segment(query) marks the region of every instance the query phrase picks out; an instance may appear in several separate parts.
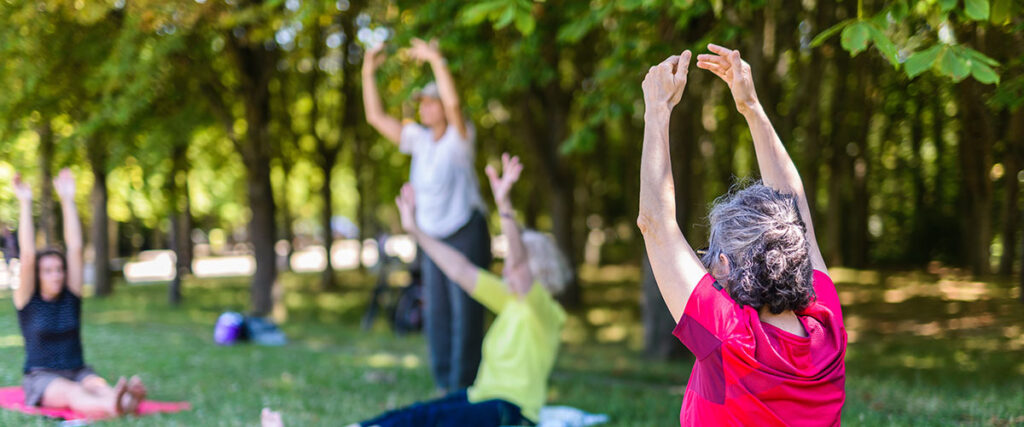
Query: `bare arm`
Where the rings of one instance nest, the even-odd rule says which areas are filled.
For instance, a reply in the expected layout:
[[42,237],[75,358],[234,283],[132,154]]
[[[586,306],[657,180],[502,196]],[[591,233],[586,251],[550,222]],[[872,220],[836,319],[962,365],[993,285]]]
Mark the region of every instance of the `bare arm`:
[[399,120],[387,114],[384,110],[376,84],[375,73],[377,67],[383,60],[385,56],[380,53],[384,45],[367,50],[365,55],[362,70],[362,85],[364,108],[367,122],[387,139],[397,144],[400,140],[402,126]]
[[698,66],[712,71],[727,82],[733,94],[737,109],[744,115],[751,132],[762,180],[765,185],[784,193],[794,195],[797,199],[799,214],[806,227],[806,238],[809,243],[812,268],[827,273],[827,269],[815,236],[807,197],[797,169],[767,116],[756,95],[750,68],[740,57],[739,52],[709,43],[709,49],[717,55],[699,55]]
[[35,232],[32,213],[32,192],[28,185],[24,182],[19,174],[14,179],[14,190],[18,199],[20,212],[18,232],[20,271],[20,283],[13,297],[16,308],[20,310],[28,303],[35,291],[36,284],[35,271],[36,258],[35,237]]
[[75,194],[75,181],[69,169],[65,168],[54,181],[54,187],[57,192],[61,202],[63,218],[67,265],[67,283],[69,291],[81,298],[84,279],[83,244],[82,228],[74,198]]
[[644,239],[653,272],[664,300],[676,322],[681,318],[693,288],[706,273],[705,268],[681,232],[676,221],[675,193],[670,161],[668,130],[671,111],[678,102],[685,87],[687,70],[691,52],[685,51],[680,57],[674,56],[651,68],[643,82],[645,102],[645,127],[641,163],[640,208],[637,223]]
[[449,124],[454,126],[463,138],[468,138],[468,131],[462,113],[459,99],[454,81],[446,62],[438,47],[437,39],[428,42],[414,38],[412,42],[411,55],[415,58],[429,62],[437,84],[446,119]]
[[403,228],[413,237],[424,251],[446,276],[454,281],[464,290],[471,295],[475,289],[479,268],[461,253],[450,246],[422,232],[415,223],[415,197],[411,185],[407,184],[402,187],[400,196],[396,198]]
[[527,295],[533,286],[533,277],[529,267],[528,255],[522,240],[521,231],[515,219],[515,213],[509,195],[511,187],[518,179],[522,170],[518,157],[503,153],[502,158],[504,176],[499,176],[493,167],[488,166],[485,170],[490,182],[500,217],[501,228],[508,241],[508,253],[506,257],[506,268],[505,279],[513,293],[521,297]]

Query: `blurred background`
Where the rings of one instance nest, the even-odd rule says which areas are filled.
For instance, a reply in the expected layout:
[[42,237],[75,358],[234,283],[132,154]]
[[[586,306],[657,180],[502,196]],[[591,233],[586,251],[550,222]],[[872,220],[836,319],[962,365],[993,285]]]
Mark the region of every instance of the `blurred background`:
[[[412,37],[437,38],[456,80],[464,109],[477,128],[477,171],[507,151],[520,155],[527,167],[512,196],[526,225],[552,234],[574,263],[578,277],[563,300],[593,330],[580,342],[631,343],[632,348],[660,359],[686,352],[670,335],[673,325],[645,265],[641,238],[635,227],[643,117],[640,83],[649,66],[686,48],[703,54],[709,41],[740,50],[752,68],[760,99],[804,178],[822,251],[837,280],[852,284],[841,295],[850,312],[851,344],[859,327],[883,335],[957,339],[947,331],[987,329],[992,339],[971,351],[1022,354],[1020,304],[1024,258],[1020,185],[1024,180],[1024,3],[1017,0],[770,0],[727,2],[720,0],[536,1],[524,0],[428,1],[173,0],[0,0],[0,231],[13,233],[18,211],[9,182],[19,172],[34,185],[40,243],[55,245],[62,241],[59,211],[49,182],[59,168],[70,167],[78,179],[78,204],[87,232],[87,280],[100,298],[116,294],[134,283],[166,284],[170,304],[187,303],[215,278],[234,277],[247,284],[225,303],[261,316],[275,312],[275,302],[288,308],[283,289],[315,295],[369,295],[381,255],[411,262],[416,248],[405,236],[382,237],[400,232],[392,199],[408,176],[409,159],[365,124],[362,107],[360,69],[365,48],[385,42],[389,57],[376,76],[390,114],[415,120],[411,91],[431,80],[430,67],[412,62],[403,52]],[[723,82],[695,66],[670,130],[680,226],[695,248],[705,245],[707,206],[741,178],[758,176],[750,135]],[[893,364],[901,369],[963,368],[965,358],[938,348],[933,362],[920,362],[910,349]],[[992,377],[1024,375],[1024,365],[1007,360]],[[0,288],[11,286],[11,266],[0,262]],[[1000,409],[993,416],[1012,423],[1016,415]]]

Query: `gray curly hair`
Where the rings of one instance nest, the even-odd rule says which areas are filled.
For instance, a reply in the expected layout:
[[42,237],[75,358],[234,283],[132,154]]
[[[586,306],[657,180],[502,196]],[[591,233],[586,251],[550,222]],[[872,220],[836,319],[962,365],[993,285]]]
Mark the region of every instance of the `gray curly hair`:
[[805,225],[799,214],[795,197],[770,188],[757,181],[747,186],[737,185],[715,201],[709,215],[710,230],[709,247],[702,260],[710,268],[719,261],[719,256],[723,255],[728,259],[730,270],[725,280],[728,293],[740,306],[749,305],[757,309],[767,306],[774,315],[787,310],[800,310],[806,308],[815,297],[812,282],[812,271]]
[[561,293],[572,278],[572,272],[566,257],[551,238],[546,234],[533,230],[526,229],[522,233],[522,240],[527,253],[529,268],[534,279],[538,281],[553,295],[557,295]]

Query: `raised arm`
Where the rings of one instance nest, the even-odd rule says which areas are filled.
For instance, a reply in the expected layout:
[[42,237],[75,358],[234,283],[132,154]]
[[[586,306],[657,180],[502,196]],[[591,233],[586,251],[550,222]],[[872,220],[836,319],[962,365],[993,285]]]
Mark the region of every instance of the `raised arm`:
[[32,190],[22,179],[20,173],[14,177],[14,191],[18,200],[20,213],[18,230],[20,277],[20,283],[13,296],[16,308],[20,310],[28,303],[35,291],[36,285],[36,272],[35,267],[36,263],[35,232],[32,213]]
[[62,208],[67,267],[67,284],[69,291],[81,298],[84,279],[83,244],[82,228],[74,198],[75,194],[75,181],[70,169],[64,168],[54,180],[54,187],[60,199]]
[[382,51],[383,45],[367,49],[362,68],[362,84],[364,108],[367,122],[389,140],[397,144],[400,140],[402,126],[399,120],[387,114],[384,110],[376,84],[375,73],[378,66],[386,58]]
[[712,71],[728,84],[733,95],[738,111],[745,117],[751,132],[762,180],[765,185],[784,193],[795,195],[797,199],[799,213],[806,227],[806,237],[809,243],[812,268],[827,273],[827,269],[815,236],[807,197],[800,177],[795,165],[773,127],[757,97],[749,65],[741,59],[739,52],[709,43],[708,48],[714,53],[698,55],[698,67]]
[[522,166],[518,157],[503,153],[502,158],[502,167],[503,175],[499,176],[496,170],[490,164],[485,170],[489,180],[501,220],[501,228],[508,241],[508,252],[506,258],[505,278],[507,283],[512,291],[521,297],[527,295],[533,286],[533,278],[529,266],[528,255],[522,240],[522,235],[515,218],[515,213],[509,195],[510,190],[513,184],[518,181],[522,170]]
[[706,273],[705,268],[681,232],[676,221],[675,192],[670,161],[669,138],[669,122],[672,109],[679,101],[685,87],[691,52],[685,51],[679,56],[672,56],[660,64],[650,68],[643,82],[645,109],[645,125],[641,164],[640,203],[637,224],[643,236],[651,266],[663,298],[676,322],[681,318],[693,289]]
[[424,251],[441,270],[444,274],[455,282],[470,295],[475,290],[479,268],[461,253],[447,244],[422,232],[416,224],[415,217],[415,195],[412,186],[407,183],[402,187],[400,195],[396,199],[402,226],[417,242]]
[[434,74],[447,122],[455,127],[463,138],[468,138],[468,131],[461,110],[460,102],[453,78],[450,72],[445,59],[441,53],[436,39],[432,39],[429,43],[415,37],[411,42],[412,46],[409,50],[409,54],[415,59],[428,62]]

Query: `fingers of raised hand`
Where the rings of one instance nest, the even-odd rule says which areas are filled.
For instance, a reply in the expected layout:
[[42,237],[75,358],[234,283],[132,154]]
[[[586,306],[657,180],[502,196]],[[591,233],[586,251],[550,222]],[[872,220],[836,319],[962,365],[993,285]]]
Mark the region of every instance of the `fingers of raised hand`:
[[691,60],[692,54],[689,50],[685,50],[679,55],[676,67],[675,73],[677,77],[685,77],[688,72],[688,68]]
[[711,43],[707,46],[710,51],[722,56],[726,56],[732,53],[733,50]]

